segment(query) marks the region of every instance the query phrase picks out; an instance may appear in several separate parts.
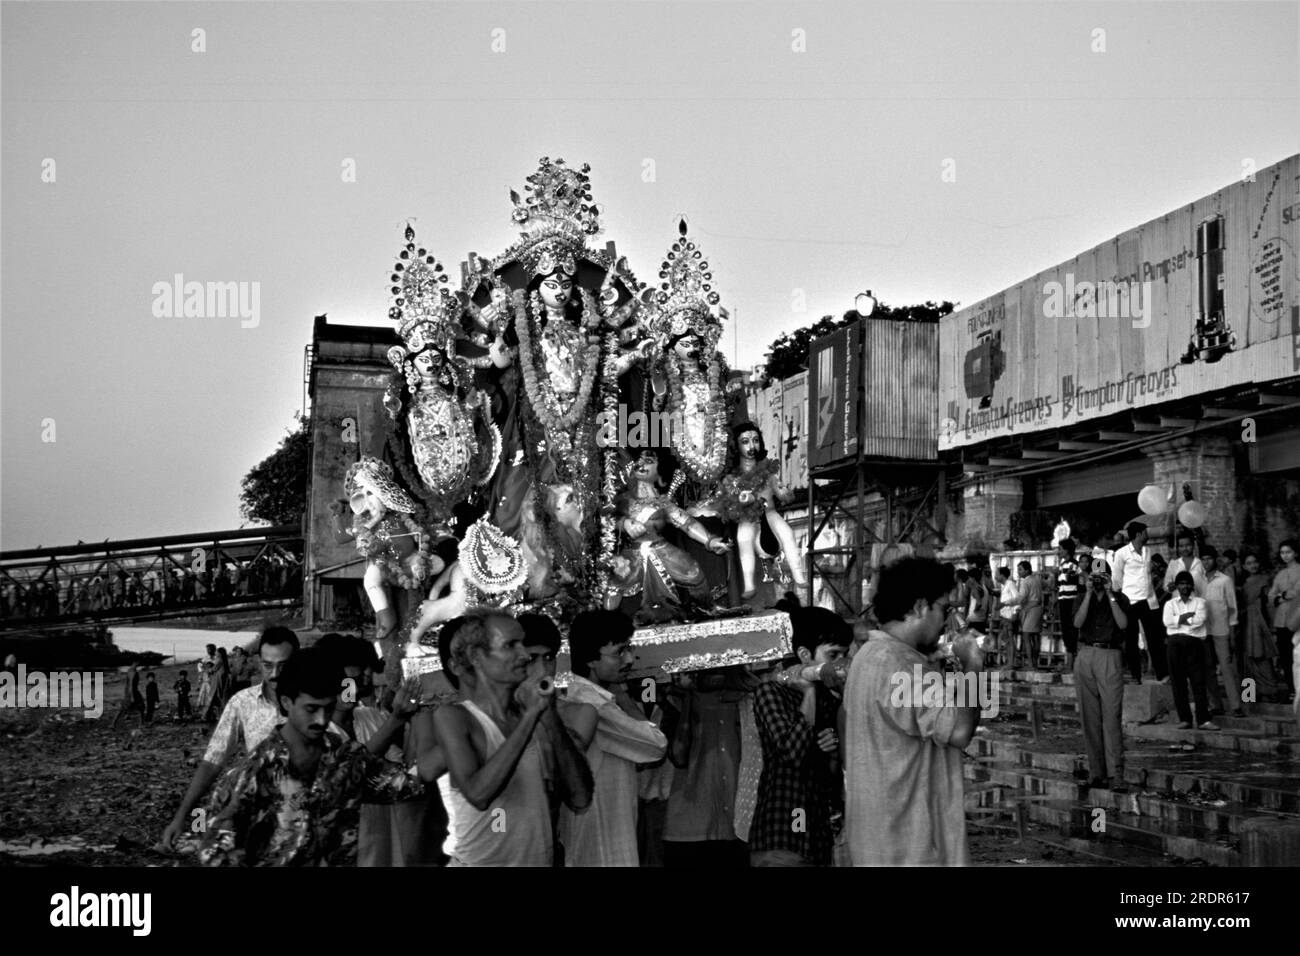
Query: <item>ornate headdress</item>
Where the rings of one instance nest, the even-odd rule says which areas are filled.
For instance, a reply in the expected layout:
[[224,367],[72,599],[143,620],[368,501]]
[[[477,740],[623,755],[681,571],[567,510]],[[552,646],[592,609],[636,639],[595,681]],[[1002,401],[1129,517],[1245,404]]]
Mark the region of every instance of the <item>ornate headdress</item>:
[[415,513],[416,505],[412,500],[395,482],[392,470],[387,464],[372,456],[366,455],[349,467],[345,475],[344,484],[345,491],[350,495],[359,490],[369,491],[376,496],[385,507],[392,511],[407,514]]
[[716,308],[721,298],[713,288],[710,267],[695,243],[687,237],[687,224],[684,218],[679,221],[680,238],[673,244],[660,268],[660,289],[652,295],[651,313],[645,321],[661,348],[666,349],[673,340],[687,334],[698,336],[709,352],[714,350],[721,335],[721,311]]
[[449,358],[456,355],[456,340],[462,335],[459,323],[461,301],[447,286],[448,278],[441,263],[424,249],[416,247],[414,230],[409,224],[405,230],[406,244],[400,253],[391,276],[392,303],[388,315],[398,326],[398,333],[406,346],[393,346],[386,357],[400,372],[408,359],[431,345],[439,349]]
[[527,178],[525,199],[512,189],[510,195],[515,207],[512,219],[522,226],[520,240],[499,257],[495,264],[498,269],[515,262],[521,264],[529,277],[549,274],[558,268],[572,276],[576,275],[579,261],[597,258],[586,249],[586,238],[600,233],[599,209],[592,201],[587,163],[577,170],[565,166],[563,159],[552,160],[543,156],[536,172]]

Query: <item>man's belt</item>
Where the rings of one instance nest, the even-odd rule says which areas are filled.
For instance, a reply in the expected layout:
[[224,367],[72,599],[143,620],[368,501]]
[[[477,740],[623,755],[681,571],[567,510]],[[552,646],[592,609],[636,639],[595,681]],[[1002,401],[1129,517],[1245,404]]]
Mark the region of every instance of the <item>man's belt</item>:
[[1080,639],[1079,643],[1086,646],[1095,647],[1101,649],[1123,649],[1122,643],[1110,642],[1101,643],[1097,642],[1087,641]]

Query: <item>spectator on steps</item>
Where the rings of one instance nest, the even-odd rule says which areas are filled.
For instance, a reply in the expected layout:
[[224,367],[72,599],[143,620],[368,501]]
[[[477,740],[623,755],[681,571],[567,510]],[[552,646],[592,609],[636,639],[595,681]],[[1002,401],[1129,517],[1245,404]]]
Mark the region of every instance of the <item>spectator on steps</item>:
[[1129,621],[1129,602],[1123,593],[1111,591],[1111,581],[1104,562],[1092,563],[1088,583],[1075,613],[1074,624],[1078,631],[1078,651],[1074,665],[1075,687],[1090,770],[1090,786],[1120,790],[1124,787],[1124,756],[1122,730],[1122,713],[1124,690],[1124,633]]

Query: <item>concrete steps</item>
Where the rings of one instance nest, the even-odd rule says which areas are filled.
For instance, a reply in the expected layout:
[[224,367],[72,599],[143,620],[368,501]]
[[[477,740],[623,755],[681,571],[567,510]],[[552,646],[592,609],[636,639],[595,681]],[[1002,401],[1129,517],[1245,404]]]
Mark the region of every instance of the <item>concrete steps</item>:
[[[1247,705],[1247,718],[1222,718],[1220,731],[1177,730],[1168,714],[1159,723],[1125,724],[1125,792],[1087,788],[1087,767],[1071,676],[1042,672],[1002,672],[999,717],[983,722],[967,753],[968,807],[983,819],[993,810],[1012,815],[1022,805],[1026,819],[1055,831],[1063,848],[1073,848],[1125,865],[1200,861],[1212,865],[1300,865],[1300,744],[1290,707],[1276,704]],[[1027,717],[1032,707],[1039,713],[1038,740]],[[1161,693],[1142,684],[1142,696]]]

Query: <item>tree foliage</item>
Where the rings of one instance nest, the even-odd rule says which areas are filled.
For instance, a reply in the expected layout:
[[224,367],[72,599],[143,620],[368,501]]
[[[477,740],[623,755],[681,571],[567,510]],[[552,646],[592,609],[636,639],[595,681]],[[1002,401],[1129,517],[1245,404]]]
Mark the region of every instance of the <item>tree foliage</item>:
[[298,524],[302,521],[306,508],[308,480],[311,465],[310,452],[310,420],[299,415],[297,429],[287,433],[276,450],[247,473],[242,482],[240,497],[242,514],[245,518],[274,525]]
[[[857,310],[848,310],[838,319],[831,315],[826,315],[812,325],[783,334],[773,342],[765,369],[767,377],[774,380],[785,379],[807,368],[809,351],[813,340],[853,323],[861,318]],[[881,302],[875,306],[870,318],[935,323],[955,309],[954,303],[947,301],[936,303],[928,300],[923,304],[893,307]]]

